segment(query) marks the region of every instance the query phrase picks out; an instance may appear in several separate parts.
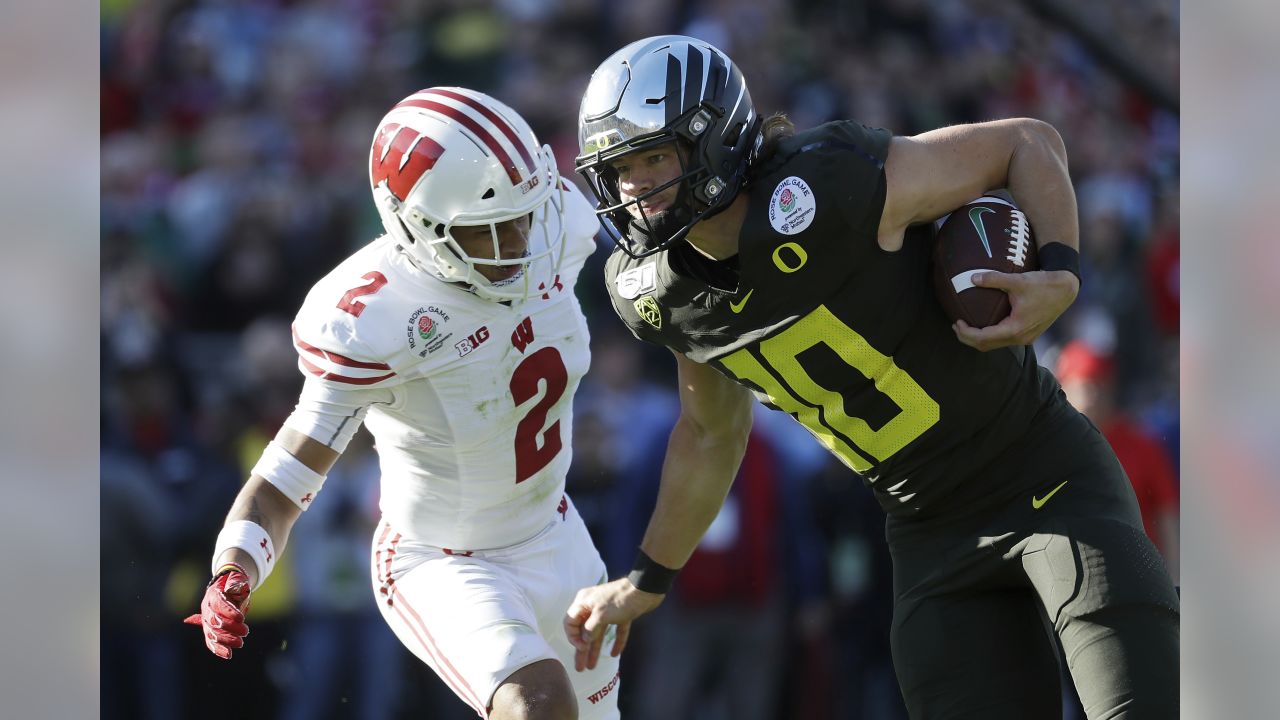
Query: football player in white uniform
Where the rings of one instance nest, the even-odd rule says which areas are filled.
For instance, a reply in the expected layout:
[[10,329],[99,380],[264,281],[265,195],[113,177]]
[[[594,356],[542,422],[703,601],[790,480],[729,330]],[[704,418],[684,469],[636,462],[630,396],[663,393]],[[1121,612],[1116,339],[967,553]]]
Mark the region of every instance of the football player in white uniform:
[[382,119],[371,148],[369,181],[386,233],[348,258],[311,289],[293,325],[293,339],[306,380],[298,405],[262,456],[229,512],[212,558],[213,577],[201,607],[187,622],[202,625],[208,649],[224,659],[243,644],[251,589],[263,583],[284,548],[292,525],[319,493],[326,474],[362,421],[374,436],[380,461],[382,520],[372,541],[371,580],[380,611],[402,642],[483,718],[617,718],[617,661],[589,673],[566,673],[574,652],[561,631],[561,618],[578,587],[605,580],[605,568],[564,488],[571,452],[573,394],[589,365],[588,331],[573,288],[599,227],[592,207],[572,185],[561,180],[550,147],[540,145],[526,122],[504,104],[473,90],[440,87],[422,90],[401,101]]

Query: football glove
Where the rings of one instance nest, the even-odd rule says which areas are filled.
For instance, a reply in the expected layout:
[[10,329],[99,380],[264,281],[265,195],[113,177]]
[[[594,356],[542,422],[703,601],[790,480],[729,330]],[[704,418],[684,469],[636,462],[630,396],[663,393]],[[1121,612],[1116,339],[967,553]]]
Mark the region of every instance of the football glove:
[[212,653],[223,659],[231,659],[233,649],[242,648],[249,630],[244,618],[248,608],[251,587],[249,577],[237,566],[233,566],[214,577],[209,584],[201,603],[201,612],[187,617],[183,623],[202,627],[206,645]]

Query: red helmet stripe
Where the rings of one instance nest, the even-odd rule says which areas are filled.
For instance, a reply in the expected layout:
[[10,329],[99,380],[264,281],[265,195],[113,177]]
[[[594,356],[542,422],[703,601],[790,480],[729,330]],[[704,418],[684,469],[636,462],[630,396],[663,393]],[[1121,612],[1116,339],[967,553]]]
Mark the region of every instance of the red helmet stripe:
[[520,176],[515,164],[497,139],[487,130],[475,120],[460,110],[451,106],[428,100],[409,98],[400,103],[395,107],[418,107],[436,112],[458,122],[475,134],[478,138],[498,159],[506,171],[509,178],[513,185],[520,185]]
[[419,92],[422,94],[432,94],[447,97],[464,104],[476,110],[497,127],[506,137],[517,150],[531,173],[536,168],[530,153],[515,131],[508,122],[490,108],[472,97],[451,90],[440,88],[430,88]]

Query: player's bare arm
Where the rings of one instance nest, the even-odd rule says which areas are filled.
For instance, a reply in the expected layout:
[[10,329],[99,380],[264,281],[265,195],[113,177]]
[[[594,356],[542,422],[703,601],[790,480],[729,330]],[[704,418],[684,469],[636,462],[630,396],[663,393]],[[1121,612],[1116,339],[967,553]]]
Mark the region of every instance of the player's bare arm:
[[[751,424],[752,397],[746,389],[733,383],[709,366],[694,362],[676,352],[681,412],[670,438],[664,462],[657,502],[640,549],[660,566],[673,569],[683,568],[722,506],[743,457]],[[576,650],[575,669],[594,668],[600,654],[606,628],[611,624],[619,626],[611,654],[617,657],[625,647],[632,621],[660,605],[664,595],[640,590],[627,577],[579,591],[565,618],[565,631]]]
[[[284,548],[293,525],[301,514],[301,508],[275,486],[254,472],[236,497],[224,524],[224,534],[231,528],[249,526],[266,535],[262,540],[262,554],[256,555],[244,549],[246,545],[226,547],[214,559],[215,575],[205,593],[200,612],[185,619],[185,623],[202,627],[207,647],[220,658],[231,659],[233,650],[243,646],[249,628],[245,620],[251,591],[264,580],[275,558]],[[339,453],[301,433],[283,426],[275,438],[276,452],[284,452],[311,472],[321,477],[331,468]],[[224,545],[220,534],[219,545]]]
[[[302,513],[301,509],[267,480],[252,474],[237,496],[226,518],[225,524],[240,520],[247,520],[262,526],[270,535],[277,553],[283,552],[293,525]],[[307,436],[287,427],[282,427],[274,439],[302,463],[318,474],[325,475],[339,457],[339,453]],[[233,563],[245,568],[254,588],[259,584],[255,564],[245,552],[238,548],[228,548],[216,561],[219,565]]]
[[743,457],[751,424],[752,397],[746,389],[732,382],[708,365],[698,363],[676,353],[681,411],[668,445],[656,507],[640,547],[648,556],[665,567],[680,568],[686,563],[722,506]]
[[[1079,235],[1076,201],[1067,168],[1066,150],[1056,129],[1040,120],[1019,118],[968,125],[951,126],[910,137],[894,137],[885,166],[887,190],[878,236],[880,247],[893,252],[901,247],[907,225],[931,221],[989,190],[1006,187],[1027,215],[1040,247],[1056,242],[1078,251]],[[954,327],[959,340],[980,350],[1031,343],[1050,326],[1075,299],[1080,281],[1068,270],[1033,271],[1019,275],[988,272],[974,277],[975,285],[1004,289],[1010,296],[1012,314],[998,324],[977,330],[960,321]]]

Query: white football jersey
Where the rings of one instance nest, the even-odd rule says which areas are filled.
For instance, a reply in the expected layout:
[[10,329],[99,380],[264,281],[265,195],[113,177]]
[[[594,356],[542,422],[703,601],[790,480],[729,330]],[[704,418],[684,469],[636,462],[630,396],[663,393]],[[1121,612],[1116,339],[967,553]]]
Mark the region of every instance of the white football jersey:
[[[325,427],[342,427],[347,438],[362,417],[374,438],[382,477],[380,506],[385,519],[406,536],[430,545],[462,551],[505,547],[535,536],[560,508],[571,452],[573,395],[590,362],[588,329],[573,289],[584,262],[594,249],[598,222],[588,201],[566,182],[564,255],[558,275],[549,283],[536,284],[524,302],[502,303],[481,299],[462,286],[441,281],[420,268],[386,235],[357,251],[312,288],[292,327],[301,370],[308,378],[298,408],[329,414]],[[319,442],[341,449],[346,445],[311,428],[300,428]],[[534,267],[531,278],[547,276]]]

